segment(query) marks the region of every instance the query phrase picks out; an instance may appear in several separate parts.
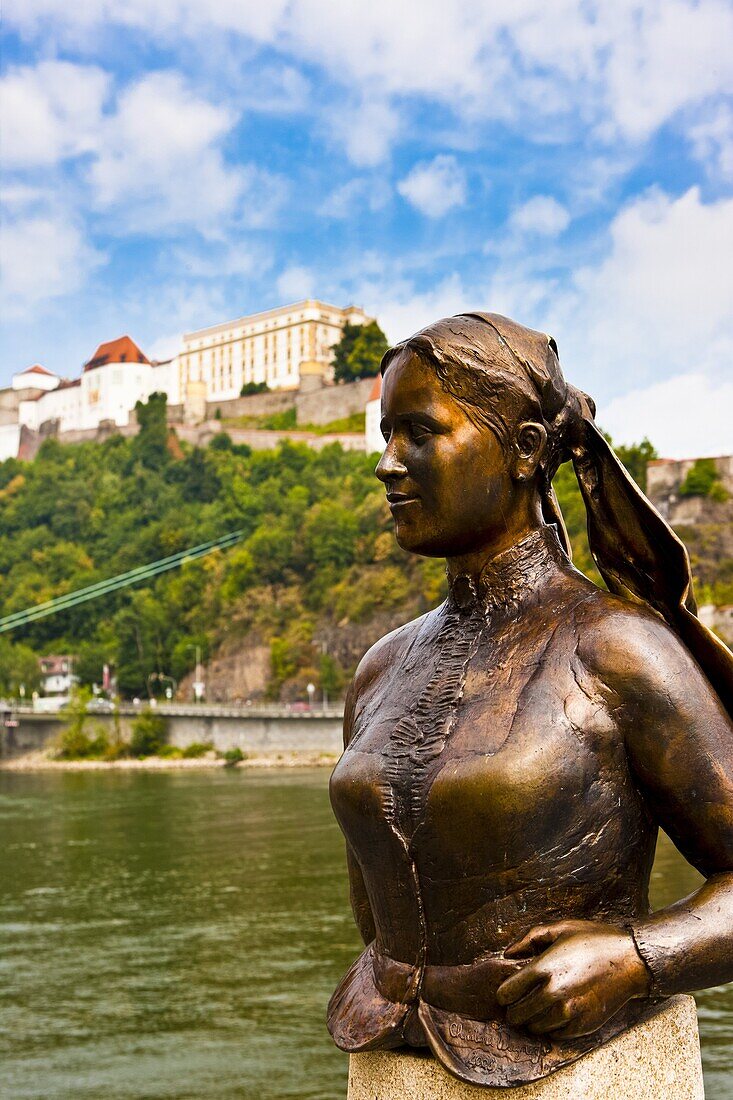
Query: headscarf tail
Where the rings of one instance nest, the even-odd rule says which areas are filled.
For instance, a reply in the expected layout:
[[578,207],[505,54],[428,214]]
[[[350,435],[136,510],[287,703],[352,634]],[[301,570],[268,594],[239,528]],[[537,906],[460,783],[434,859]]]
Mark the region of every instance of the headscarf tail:
[[600,573],[612,593],[652,607],[675,630],[698,663],[729,713],[733,715],[733,653],[697,617],[688,555],[684,545],[629,475],[591,418],[585,415],[581,442],[573,449],[573,463],[587,512],[590,549]]

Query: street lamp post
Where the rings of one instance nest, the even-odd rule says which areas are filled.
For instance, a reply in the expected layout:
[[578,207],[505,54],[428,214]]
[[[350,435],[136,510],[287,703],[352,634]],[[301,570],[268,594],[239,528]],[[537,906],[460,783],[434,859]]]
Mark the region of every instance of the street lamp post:
[[313,700],[316,689],[314,683],[308,683],[307,687],[307,691],[309,699],[309,706],[312,710]]
[[194,649],[196,662],[195,673],[195,679],[193,684],[194,698],[195,702],[201,702],[205,693],[205,683],[203,679],[203,672],[201,662],[201,646],[198,644],[188,644],[187,650]]
[[322,701],[324,712],[325,712],[328,702],[328,698],[325,683],[325,678],[326,664],[325,659],[327,655],[328,649],[326,641],[321,641],[321,648],[322,657],[321,668],[322,692]]

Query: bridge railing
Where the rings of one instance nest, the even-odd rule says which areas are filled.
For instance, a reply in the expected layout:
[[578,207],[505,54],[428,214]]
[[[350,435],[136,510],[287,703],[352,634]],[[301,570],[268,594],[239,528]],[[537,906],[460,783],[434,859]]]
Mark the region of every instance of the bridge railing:
[[[255,703],[251,704],[207,703],[193,703],[155,702],[151,708],[162,716],[251,718],[262,717],[285,718],[321,718],[343,719],[343,704],[308,704],[304,703],[282,704]],[[138,703],[122,701],[117,708],[105,701],[90,703],[87,711],[91,714],[103,714],[117,712],[122,715],[133,716],[152,705],[149,700],[142,700]],[[32,704],[22,704],[0,701],[0,711],[6,711],[18,715],[43,717],[48,718],[58,717],[63,712],[35,709]]]

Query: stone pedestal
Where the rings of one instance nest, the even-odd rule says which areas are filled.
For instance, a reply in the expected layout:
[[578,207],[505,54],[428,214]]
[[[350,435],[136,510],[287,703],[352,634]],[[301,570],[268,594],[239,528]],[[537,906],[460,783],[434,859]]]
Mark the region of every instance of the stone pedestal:
[[703,1083],[695,1003],[691,996],[678,996],[671,999],[667,1007],[652,1019],[629,1030],[576,1062],[537,1082],[513,1088],[486,1088],[465,1084],[449,1074],[430,1056],[409,1052],[377,1052],[357,1054],[350,1057],[348,1100],[704,1100]]

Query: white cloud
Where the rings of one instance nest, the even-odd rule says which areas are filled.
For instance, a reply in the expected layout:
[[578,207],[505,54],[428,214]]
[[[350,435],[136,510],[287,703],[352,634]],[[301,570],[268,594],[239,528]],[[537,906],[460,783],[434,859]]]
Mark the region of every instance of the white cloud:
[[694,155],[703,162],[712,177],[729,181],[733,180],[733,110],[729,104],[718,104],[715,108],[689,127],[687,135],[692,145]]
[[201,99],[191,91],[178,73],[160,72],[149,74],[122,91],[114,112],[100,132],[97,155],[88,172],[97,209],[118,212],[126,229],[157,232],[171,226],[192,225],[204,232],[212,232],[223,219],[232,219],[240,210],[247,191],[256,186],[256,172],[251,168],[227,166],[219,144],[237,120],[233,112]]
[[4,221],[0,249],[2,260],[2,292],[6,316],[20,318],[27,316],[43,301],[72,294],[84,284],[93,270],[103,262],[104,257],[88,244],[80,228],[64,213],[52,214],[48,212]]
[[338,109],[327,112],[327,118],[333,140],[342,146],[348,159],[359,168],[375,167],[386,160],[400,132],[401,124],[399,112],[383,98],[379,99],[367,99],[357,105],[339,104]]
[[373,213],[382,210],[390,202],[391,192],[389,184],[380,178],[357,177],[336,188],[324,199],[318,210],[318,215],[339,220],[347,220],[353,217],[364,207]]
[[153,343],[148,345],[146,352],[148,358],[152,360],[165,361],[172,358],[181,350],[182,344],[182,334],[177,333],[158,337]]
[[609,116],[624,135],[632,139],[644,139],[682,108],[703,101],[710,96],[733,89],[733,55],[727,45],[733,37],[733,9],[723,0],[653,0],[647,3],[635,3],[627,1],[604,9],[604,36],[610,47],[604,91]]
[[397,186],[399,193],[424,215],[433,218],[440,217],[456,206],[461,206],[465,203],[467,191],[465,174],[453,155],[437,155],[431,162],[418,163]]
[[306,267],[294,265],[286,269],[279,277],[276,284],[279,296],[288,301],[294,301],[312,296],[315,284],[315,277],[312,271]]
[[[675,199],[656,191],[629,202],[611,222],[606,256],[566,279],[509,259],[470,282],[456,272],[424,290],[407,280],[367,277],[353,296],[376,314],[392,342],[440,317],[477,308],[503,313],[533,327],[552,333],[558,340],[565,377],[593,395],[599,401],[599,420],[619,441],[638,439],[646,434],[668,454],[729,450],[733,417],[730,399],[733,356],[733,314],[730,289],[733,284],[733,199],[704,204],[696,188]],[[705,444],[705,406],[711,401],[716,409],[709,411],[710,441]],[[679,397],[679,409],[669,413],[669,430],[662,426],[669,409]],[[636,413],[631,393],[644,392]],[[682,430],[688,407],[690,423]]]
[[491,271],[482,292],[486,307],[556,336],[566,376],[602,402],[660,379],[695,372],[714,377],[717,372],[730,371],[733,360],[733,316],[731,290],[733,283],[733,198],[704,203],[697,187],[676,198],[655,189],[629,201],[610,222],[606,252],[598,261],[566,274],[544,271],[542,253],[521,260],[512,254]]
[[[608,5],[588,4],[583,0],[517,0],[511,5],[486,4],[483,0],[404,0],[397,12],[392,0],[289,0],[257,4],[218,0],[131,0],[123,5],[106,0],[6,0],[5,23],[27,35],[48,36],[50,41],[84,42],[92,34],[120,24],[167,45],[216,35],[241,35],[259,45],[273,47],[300,65],[319,66],[358,100],[368,100],[379,88],[385,114],[394,98],[420,96],[448,105],[462,116],[521,122],[526,132],[542,133],[545,119],[563,115],[606,126],[608,135],[642,141],[678,112],[730,89],[733,82],[733,11],[726,0],[620,0]],[[390,141],[382,140],[381,152],[369,147],[369,130],[385,131],[373,117],[371,126],[357,127],[353,143],[347,138],[350,154],[361,163],[377,163]]]
[[[187,225],[211,237],[222,233],[222,227],[259,228],[271,224],[285,198],[285,181],[248,163],[228,164],[222,146],[239,120],[239,110],[213,103],[194,91],[178,72],[150,72],[127,86],[111,102],[111,77],[96,67],[60,62],[41,62],[35,67],[16,68],[2,81],[3,129],[4,167],[41,170],[84,153],[83,176],[92,190],[86,205],[112,216],[107,228],[156,234]],[[61,176],[10,184],[13,202],[35,189],[49,201],[62,185]]]
[[473,308],[481,308],[481,302],[472,297],[458,274],[454,273],[446,277],[435,285],[424,290],[417,290],[413,282],[407,279],[385,279],[384,272],[389,270],[389,265],[382,264],[379,278],[364,280],[355,286],[348,295],[349,299],[363,304],[367,313],[376,316],[390,343],[395,343],[408,337],[423,327],[439,318],[452,315]]
[[50,166],[65,158],[77,156],[93,149],[110,83],[109,75],[96,67],[57,61],[43,61],[35,67],[25,66],[12,69],[0,81],[0,99],[3,115],[2,155],[5,169]]
[[513,211],[510,217],[510,227],[519,233],[536,234],[542,236],[555,237],[562,233],[567,227],[570,221],[569,211],[552,196],[536,195]]
[[238,97],[238,105],[247,110],[270,114],[289,114],[303,111],[308,109],[311,89],[310,83],[304,74],[291,65],[265,66],[252,72],[248,70],[245,75],[254,79],[242,81],[241,74],[237,83],[244,84]]
[[223,240],[207,240],[201,244],[194,242],[189,245],[173,247],[170,253],[170,262],[176,271],[188,277],[192,276],[218,280],[233,276],[250,276],[267,271],[272,265],[272,256],[262,248],[254,246],[250,241],[234,238]]
[[634,389],[598,409],[598,421],[619,445],[639,442],[645,435],[653,442],[662,456],[672,458],[696,457],[731,453],[731,425],[733,421],[733,379],[712,379],[704,374],[686,373],[640,389]]
[[733,199],[704,204],[696,187],[675,200],[655,190],[627,205],[611,223],[611,252],[598,266],[581,270],[575,278],[575,290],[565,304],[566,324],[581,333],[580,341],[572,338],[573,357],[604,375],[599,380],[603,391],[610,394],[662,374],[667,376],[692,370],[716,371],[723,363],[728,371],[733,357],[733,324],[731,290],[733,283]]

